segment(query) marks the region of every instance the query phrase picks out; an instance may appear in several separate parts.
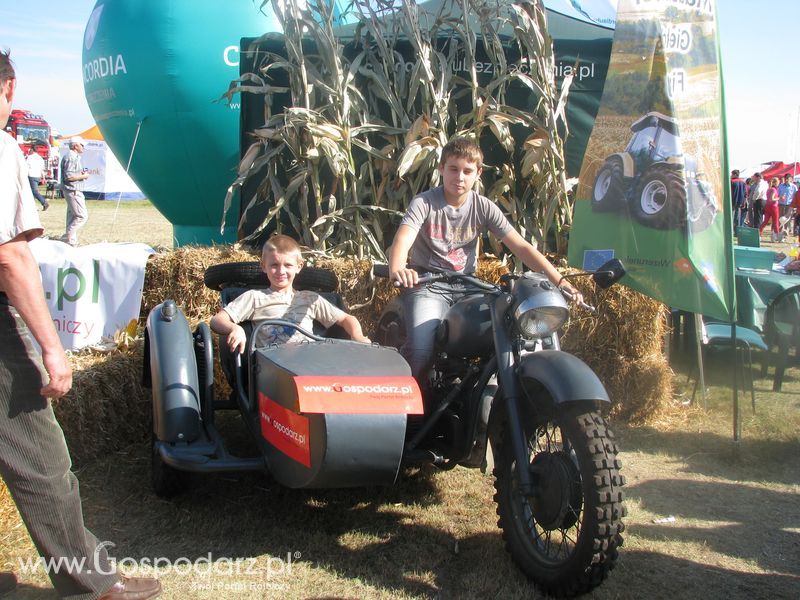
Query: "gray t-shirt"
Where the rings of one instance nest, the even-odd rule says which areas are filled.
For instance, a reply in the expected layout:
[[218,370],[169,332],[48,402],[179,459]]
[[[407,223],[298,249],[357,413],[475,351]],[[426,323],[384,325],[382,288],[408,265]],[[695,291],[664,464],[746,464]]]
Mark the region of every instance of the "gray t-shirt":
[[470,275],[477,269],[477,255],[478,237],[488,231],[501,240],[512,230],[512,226],[496,205],[487,198],[471,190],[464,204],[457,208],[448,205],[442,187],[438,187],[414,196],[400,224],[410,226],[418,232],[409,254],[410,267],[419,269],[437,268],[460,271]]

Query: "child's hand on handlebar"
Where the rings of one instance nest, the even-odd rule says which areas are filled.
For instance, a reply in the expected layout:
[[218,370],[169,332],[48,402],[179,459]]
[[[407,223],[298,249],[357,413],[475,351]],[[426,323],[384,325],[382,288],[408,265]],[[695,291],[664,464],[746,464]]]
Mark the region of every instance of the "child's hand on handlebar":
[[570,283],[565,281],[559,286],[561,290],[567,297],[571,302],[579,306],[586,306],[583,296],[579,290]]
[[399,287],[412,287],[418,284],[419,274],[413,269],[409,268],[402,268],[391,273],[389,278]]

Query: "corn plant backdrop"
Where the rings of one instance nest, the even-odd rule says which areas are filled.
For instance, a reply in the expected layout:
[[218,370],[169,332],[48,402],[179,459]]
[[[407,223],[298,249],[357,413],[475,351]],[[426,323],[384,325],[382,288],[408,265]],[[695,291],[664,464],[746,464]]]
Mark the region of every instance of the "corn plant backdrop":
[[[480,192],[497,202],[524,237],[561,254],[571,219],[562,137],[568,133],[565,112],[570,77],[557,86],[554,77],[554,55],[541,0],[512,4],[479,0],[445,0],[436,14],[424,11],[411,0],[356,0],[347,9],[357,20],[344,35],[329,0],[279,0],[271,3],[283,27],[279,52],[260,52],[255,70],[232,83],[227,98],[244,91],[264,95],[264,126],[255,130],[224,204],[227,213],[234,192],[250,179],[257,178],[256,192],[242,199],[243,219],[257,205],[266,216],[248,238],[254,241],[273,229],[298,237],[304,245],[321,252],[382,259],[408,202],[416,194],[438,184],[441,147],[455,134],[477,139],[486,154]],[[555,229],[557,248],[546,247],[547,231]],[[526,99],[509,104],[509,92]],[[275,35],[268,33],[253,46]],[[282,94],[284,107],[274,101]]]

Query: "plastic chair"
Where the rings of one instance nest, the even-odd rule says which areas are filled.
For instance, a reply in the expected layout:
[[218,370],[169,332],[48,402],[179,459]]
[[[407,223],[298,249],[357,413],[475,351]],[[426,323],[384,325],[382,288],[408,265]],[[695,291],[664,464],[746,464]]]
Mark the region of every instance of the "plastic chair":
[[[768,367],[768,362],[775,362],[775,372],[773,384],[773,391],[780,391],[781,389],[786,366],[788,362],[790,349],[794,346],[796,356],[798,355],[800,346],[800,284],[783,291],[772,300],[767,307],[764,322],[764,334],[769,348],[768,355],[769,361],[765,361],[762,367],[762,376],[766,375]],[[772,348],[777,348],[776,355],[771,352]]]
[[736,228],[736,234],[738,245],[749,247],[760,247],[760,236],[758,228],[740,226]]
[[[744,357],[743,351],[747,351],[749,379],[752,409],[755,414],[755,403],[754,382],[752,368],[752,349],[755,348],[764,352],[768,353],[768,346],[760,334],[752,329],[736,325],[736,354],[737,360],[741,351],[743,359]],[[703,348],[717,347],[730,348],[731,342],[731,324],[715,322],[707,323],[703,320],[702,327],[702,338]],[[691,401],[694,402],[697,386],[696,379]],[[744,388],[744,370],[741,377]],[[744,365],[743,360],[739,363]]]

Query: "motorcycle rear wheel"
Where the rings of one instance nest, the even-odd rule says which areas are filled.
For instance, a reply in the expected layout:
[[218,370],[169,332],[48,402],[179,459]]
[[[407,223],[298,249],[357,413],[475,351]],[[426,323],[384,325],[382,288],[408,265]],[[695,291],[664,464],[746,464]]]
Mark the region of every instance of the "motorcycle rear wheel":
[[555,597],[572,596],[588,592],[603,581],[614,566],[622,541],[624,509],[622,487],[625,479],[620,475],[616,445],[604,419],[597,411],[576,415],[565,412],[550,420],[523,413],[523,427],[528,446],[529,463],[536,492],[526,497],[519,488],[516,463],[506,423],[497,442],[495,472],[495,481],[498,524],[502,530],[507,549],[515,563],[536,586]]

